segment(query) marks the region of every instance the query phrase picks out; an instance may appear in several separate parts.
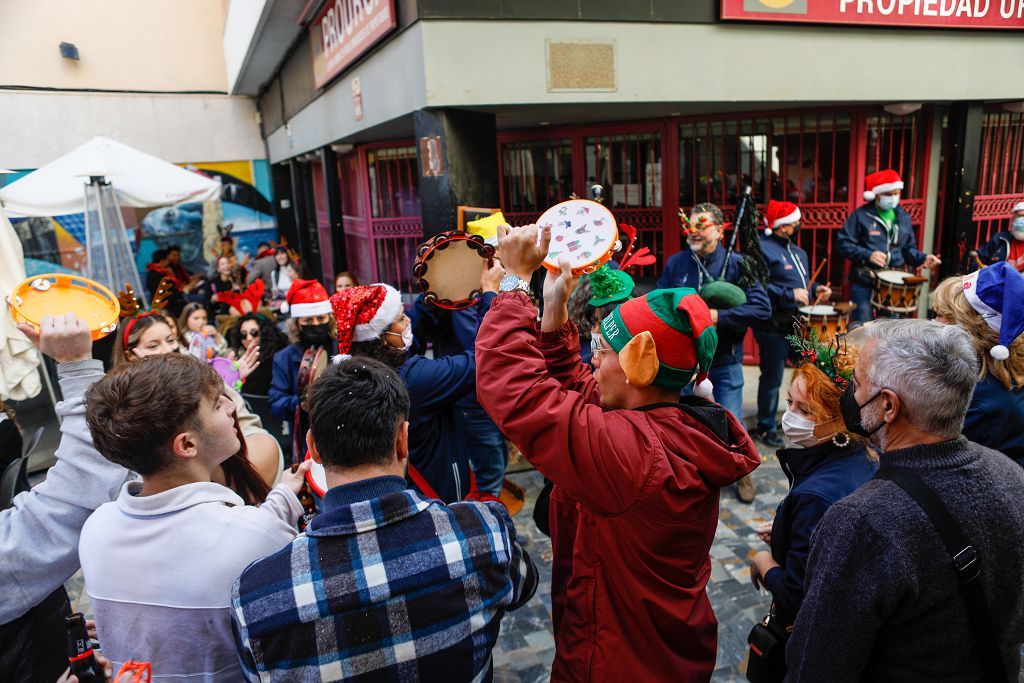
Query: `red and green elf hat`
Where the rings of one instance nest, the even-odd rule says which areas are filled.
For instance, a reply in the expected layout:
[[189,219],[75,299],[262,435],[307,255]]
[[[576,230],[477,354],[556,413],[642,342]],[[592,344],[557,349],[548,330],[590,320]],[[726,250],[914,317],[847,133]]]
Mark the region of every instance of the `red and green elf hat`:
[[709,396],[711,387],[707,377],[718,341],[708,306],[695,290],[688,288],[657,289],[642,297],[625,302],[601,322],[602,335],[614,351],[621,356],[621,351],[636,336],[648,331],[653,340],[657,358],[658,367],[651,384],[667,389],[682,389],[696,377],[698,395]]

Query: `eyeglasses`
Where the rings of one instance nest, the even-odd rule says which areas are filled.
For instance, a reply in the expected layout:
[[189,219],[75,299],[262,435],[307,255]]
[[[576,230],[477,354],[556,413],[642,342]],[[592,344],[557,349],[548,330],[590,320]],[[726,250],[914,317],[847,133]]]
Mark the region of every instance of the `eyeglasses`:
[[252,338],[259,338],[260,334],[260,330],[254,330],[248,331],[242,330],[239,334],[241,339]]
[[596,337],[591,337],[590,342],[591,351],[592,355],[596,355],[603,352],[611,350],[609,348],[604,346],[601,342],[600,338]]

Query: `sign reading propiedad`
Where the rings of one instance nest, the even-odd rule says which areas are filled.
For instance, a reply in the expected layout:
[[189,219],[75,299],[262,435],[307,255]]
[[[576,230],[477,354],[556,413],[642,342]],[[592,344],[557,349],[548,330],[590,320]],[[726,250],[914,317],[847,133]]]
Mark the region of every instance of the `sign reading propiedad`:
[[310,24],[310,39],[313,55],[314,84],[317,89],[321,88],[397,26],[394,0],[329,0]]
[[854,24],[865,27],[924,27],[943,28],[1024,29],[1024,0],[721,0],[721,18],[773,22],[795,22],[829,24]]

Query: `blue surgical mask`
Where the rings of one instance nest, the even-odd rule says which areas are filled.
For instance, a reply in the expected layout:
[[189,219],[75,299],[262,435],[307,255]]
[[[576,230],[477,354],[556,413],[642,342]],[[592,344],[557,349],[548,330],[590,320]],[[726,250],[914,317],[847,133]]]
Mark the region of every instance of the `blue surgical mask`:
[[1015,233],[1024,233],[1024,220],[1024,216],[1020,217],[1015,217],[1012,222],[1011,227],[1012,231],[1014,232],[1017,239],[1024,239],[1024,234],[1022,234],[1019,236]]
[[878,207],[883,210],[893,210],[898,206],[900,197],[897,195],[886,195],[878,197]]

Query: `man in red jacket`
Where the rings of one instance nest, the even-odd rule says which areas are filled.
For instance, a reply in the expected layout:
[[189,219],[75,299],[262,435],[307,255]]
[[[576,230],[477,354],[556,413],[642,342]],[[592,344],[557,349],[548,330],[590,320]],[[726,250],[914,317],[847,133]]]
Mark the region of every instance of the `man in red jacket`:
[[[559,612],[552,680],[706,681],[713,674],[718,626],[705,590],[711,571],[709,552],[718,522],[719,490],[757,468],[757,450],[739,422],[721,407],[700,397],[679,398],[679,390],[696,378],[704,381],[718,340],[706,304],[690,289],[657,290],[622,305],[601,323],[601,334],[595,337],[594,372],[580,363],[578,333],[568,316],[566,303],[577,282],[566,264],[559,276],[547,275],[544,316],[538,333],[535,308],[526,294],[530,278],[548,252],[550,228],[525,227],[499,230],[499,256],[507,272],[499,294],[479,329],[476,346],[478,397],[489,415],[544,476],[556,483],[551,505],[577,507],[575,529],[554,526],[555,563],[572,569],[569,579],[552,578],[553,601]],[[571,565],[563,557],[571,551]]]

